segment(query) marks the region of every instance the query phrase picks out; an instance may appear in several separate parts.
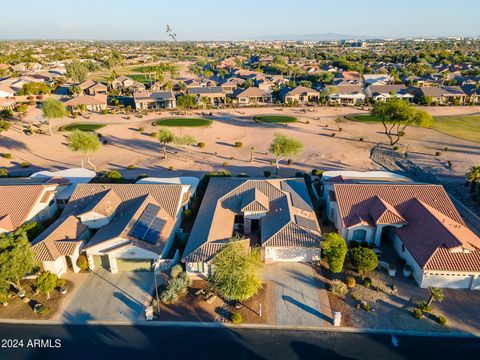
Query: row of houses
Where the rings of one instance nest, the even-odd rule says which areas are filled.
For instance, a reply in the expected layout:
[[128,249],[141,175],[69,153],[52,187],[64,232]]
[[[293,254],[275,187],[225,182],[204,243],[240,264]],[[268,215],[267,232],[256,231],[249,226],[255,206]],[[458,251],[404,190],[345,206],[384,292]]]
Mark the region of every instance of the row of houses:
[[[59,209],[63,210],[58,218],[32,242],[32,249],[42,268],[60,276],[67,271],[79,272],[76,262],[81,253],[86,256],[91,269],[104,268],[112,272],[151,270],[153,264],[164,270],[181,260],[190,276],[204,278],[214,271],[212,261],[218,251],[234,237],[248,247],[260,246],[262,259],[265,263],[280,262],[314,262],[319,260],[322,233],[309,192],[303,178],[274,179],[211,178],[207,188],[183,253],[173,248],[174,239],[182,233],[182,216],[196,190],[198,178],[144,179],[135,184],[104,184],[75,182],[73,174],[51,174],[35,179],[5,179],[0,182],[1,197],[7,200],[0,204],[0,232],[10,232],[30,221],[43,221],[49,218]],[[374,248],[391,247],[410,267],[414,278],[421,287],[430,286],[469,289],[480,289],[480,239],[469,229],[442,186],[416,183],[407,178],[383,172],[367,173],[342,172],[337,174],[327,171],[322,178],[314,180],[316,199],[324,202],[327,217],[347,242],[365,243]]]

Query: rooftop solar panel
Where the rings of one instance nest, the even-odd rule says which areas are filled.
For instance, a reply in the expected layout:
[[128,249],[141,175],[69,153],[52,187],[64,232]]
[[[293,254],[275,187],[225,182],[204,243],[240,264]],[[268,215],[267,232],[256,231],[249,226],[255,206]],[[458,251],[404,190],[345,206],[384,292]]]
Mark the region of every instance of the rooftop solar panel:
[[318,231],[317,223],[315,221],[305,217],[301,216],[295,215],[295,219],[297,224],[300,226],[314,231]]
[[160,233],[163,225],[160,228],[160,224],[165,224],[163,220],[156,217],[157,214],[161,207],[153,204],[149,204],[135,224],[133,228],[130,232],[130,236],[134,237],[138,239],[146,241],[153,244],[157,242]]

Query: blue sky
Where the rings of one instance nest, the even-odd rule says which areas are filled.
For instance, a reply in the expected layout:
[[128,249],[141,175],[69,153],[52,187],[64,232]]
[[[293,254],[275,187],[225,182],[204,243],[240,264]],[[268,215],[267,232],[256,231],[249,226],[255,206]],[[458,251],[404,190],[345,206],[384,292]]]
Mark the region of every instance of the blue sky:
[[261,36],[291,34],[321,34],[330,32],[343,34],[391,37],[430,36],[480,36],[480,25],[477,18],[480,13],[480,0],[405,0],[401,1],[349,0],[239,0],[173,0],[169,1],[161,0],[16,0],[2,2],[0,9],[0,39],[86,39],[125,40],[168,40],[164,30],[166,23],[170,24],[177,34],[179,40],[236,40]]

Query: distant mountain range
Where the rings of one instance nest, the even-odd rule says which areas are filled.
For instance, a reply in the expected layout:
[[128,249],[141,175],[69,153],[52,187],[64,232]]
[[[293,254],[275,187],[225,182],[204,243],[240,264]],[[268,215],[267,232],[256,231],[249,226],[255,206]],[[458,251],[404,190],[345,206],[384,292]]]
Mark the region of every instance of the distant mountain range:
[[273,35],[259,36],[246,39],[248,40],[260,40],[275,41],[275,40],[282,41],[280,40],[289,41],[324,41],[347,40],[360,40],[373,39],[377,39],[380,37],[364,36],[355,36],[346,34],[328,33],[323,34],[295,34]]

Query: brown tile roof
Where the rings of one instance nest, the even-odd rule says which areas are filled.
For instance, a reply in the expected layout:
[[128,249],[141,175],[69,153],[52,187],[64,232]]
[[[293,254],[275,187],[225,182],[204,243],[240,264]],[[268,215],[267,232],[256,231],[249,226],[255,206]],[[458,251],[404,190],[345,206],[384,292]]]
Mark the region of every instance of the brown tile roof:
[[81,95],[70,99],[65,102],[65,106],[70,106],[87,105],[85,106],[92,105],[106,105],[107,101],[107,96],[105,95],[98,95],[94,96],[86,95]]
[[0,222],[6,226],[11,225],[11,228],[4,228],[7,230],[11,231],[16,229],[26,221],[33,208],[41,199],[47,189],[54,189],[56,185],[47,185],[33,184],[31,185],[0,185]]
[[466,225],[442,186],[438,185],[418,184],[335,184],[334,189],[343,226],[348,227],[358,224],[360,218],[367,226],[373,226],[377,224],[397,224],[402,225],[394,231],[420,267],[426,270],[453,271],[467,271],[480,272],[480,239]]
[[75,216],[72,215],[60,218],[56,221],[34,240],[32,250],[34,252],[36,260],[41,261],[55,261],[60,255],[72,255],[81,243],[78,239],[88,228],[84,225]]
[[94,196],[89,196],[89,200],[83,209],[77,215],[93,212],[109,217],[116,211],[121,202],[120,198],[113,189],[107,189],[100,192],[93,195]]
[[271,97],[271,94],[257,87],[250,87],[246,89],[239,89],[235,91],[234,92],[236,98],[249,97]]
[[[260,222],[261,245],[266,246],[288,246],[303,247],[320,246],[320,232],[316,217],[311,207],[311,202],[303,180],[297,179],[248,180],[244,179],[220,178],[212,178],[210,181],[184,253],[183,262],[190,262],[209,261],[220,246],[232,237],[235,215],[240,214],[251,206],[257,211],[266,211]],[[306,223],[300,223],[300,218],[308,222],[313,229],[304,228]]]

